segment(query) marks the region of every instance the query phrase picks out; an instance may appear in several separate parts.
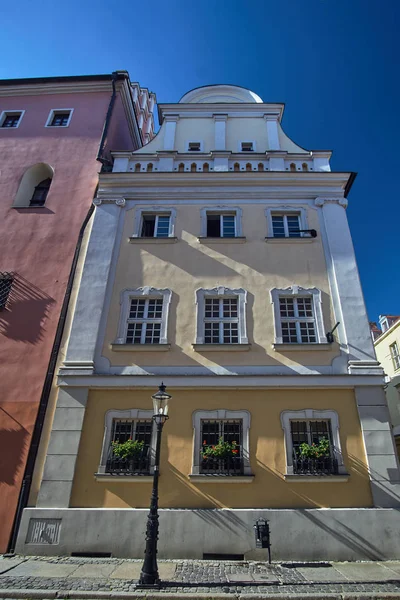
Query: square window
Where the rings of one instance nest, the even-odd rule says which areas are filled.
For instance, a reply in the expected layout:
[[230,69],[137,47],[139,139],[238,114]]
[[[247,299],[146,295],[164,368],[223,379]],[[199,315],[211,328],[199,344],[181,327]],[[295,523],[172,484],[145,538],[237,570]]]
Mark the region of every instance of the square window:
[[291,237],[301,237],[300,224],[300,214],[272,214],[271,218],[272,220],[272,231],[273,237],[280,238]]
[[254,146],[253,142],[241,142],[241,151],[246,152],[253,151],[254,149],[253,145]]
[[17,128],[19,125],[24,111],[4,111],[3,115],[1,116],[0,123],[1,128],[9,129],[12,128]]
[[45,127],[68,127],[72,116],[73,109],[54,109],[50,111],[50,113]]
[[152,214],[142,214],[142,220],[141,237],[151,237],[164,238],[169,237],[170,231],[170,215]]
[[188,145],[188,151],[193,152],[197,152],[201,151],[201,143],[199,142],[189,142]]
[[236,217],[234,214],[230,214],[222,213],[224,214],[213,213],[209,212],[211,213],[207,213],[207,237],[222,238],[231,238],[236,237]]

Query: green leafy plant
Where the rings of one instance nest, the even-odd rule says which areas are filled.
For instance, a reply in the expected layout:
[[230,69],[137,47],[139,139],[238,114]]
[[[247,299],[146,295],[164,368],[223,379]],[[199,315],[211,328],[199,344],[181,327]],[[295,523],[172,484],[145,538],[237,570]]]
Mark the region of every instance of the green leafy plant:
[[234,457],[239,454],[239,449],[238,445],[236,441],[228,442],[224,441],[223,437],[220,437],[217,444],[213,445],[207,445],[206,441],[203,442],[202,455],[203,459],[214,458],[222,458]]
[[301,458],[325,458],[330,456],[330,441],[324,437],[320,439],[318,444],[314,443],[310,445],[307,443],[302,443],[299,448]]
[[130,438],[124,442],[114,441],[112,443],[112,449],[114,456],[115,456],[121,459],[128,459],[136,457],[142,454],[144,447],[144,441],[133,440]]

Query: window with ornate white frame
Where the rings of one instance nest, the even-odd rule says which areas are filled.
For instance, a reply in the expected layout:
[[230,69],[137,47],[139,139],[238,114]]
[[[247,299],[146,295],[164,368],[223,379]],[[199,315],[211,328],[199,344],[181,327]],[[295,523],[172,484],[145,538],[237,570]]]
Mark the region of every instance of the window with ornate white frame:
[[[198,410],[194,411],[192,418],[194,434],[193,453],[192,471],[191,475],[197,475],[207,477],[207,475],[201,475],[201,450],[203,442],[201,437],[202,427],[202,421],[236,421],[240,420],[242,425],[241,454],[243,462],[243,476],[252,476],[250,461],[250,447],[249,436],[251,420],[250,412],[246,410],[235,410],[231,411],[223,409],[210,411]],[[213,479],[216,475],[210,475]],[[226,478],[226,474],[220,476]]]
[[333,410],[324,410],[304,409],[295,411],[283,411],[280,416],[282,428],[284,432],[285,447],[286,453],[286,463],[287,475],[294,475],[294,464],[292,430],[291,423],[302,421],[308,423],[311,421],[323,421],[329,423],[332,449],[334,451],[338,466],[338,475],[347,475],[346,469],[343,460],[339,430],[339,420],[338,413]]
[[[132,430],[135,431],[138,423],[148,422],[152,422],[153,410],[132,409],[124,410],[118,410],[112,409],[107,411],[105,417],[103,441],[100,462],[97,474],[108,474],[108,465],[110,454],[111,443],[113,440],[113,433],[115,429],[115,423],[123,421],[132,423]],[[149,453],[150,453],[148,465],[150,470],[154,463],[156,440],[156,429],[152,426],[151,431],[151,435],[149,439]]]
[[297,285],[293,285],[285,289],[274,288],[270,292],[274,312],[275,332],[275,345],[284,344],[326,344],[327,340],[324,326],[322,308],[322,295],[321,290],[314,288],[303,288]]
[[127,289],[121,292],[120,301],[121,306],[117,337],[114,344],[131,344],[139,347],[146,344],[157,345],[168,344],[167,337],[168,320],[169,306],[171,301],[172,293],[171,289],[160,289],[145,286],[141,288],[133,289]]
[[[280,238],[309,237],[309,234],[304,231],[309,229],[308,225],[307,212],[304,207],[299,207],[295,205],[291,206],[285,205],[277,205],[266,208],[265,212],[267,220],[267,238]],[[280,217],[281,223],[277,222]]]
[[[222,344],[228,346],[231,344],[248,344],[246,321],[246,313],[247,291],[242,288],[233,289],[221,286],[211,289],[196,289],[197,321],[196,344],[205,345]],[[210,331],[209,323],[215,323],[218,327],[218,342],[209,341]],[[218,307],[214,307],[209,304],[213,301],[218,302]],[[232,338],[233,334],[235,337],[235,341],[224,341]],[[213,317],[213,313],[218,309],[218,316]],[[234,307],[229,300],[236,300]],[[224,307],[224,300],[228,301],[225,309]]]
[[[201,218],[201,223],[200,238],[204,238],[208,237],[209,220],[209,216],[218,217],[220,218],[219,234],[215,237],[230,239],[243,237],[242,228],[242,209],[239,207],[225,206],[217,206],[203,207],[200,212]],[[224,216],[229,217],[224,221]]]
[[[140,207],[136,207],[135,214],[134,231],[131,239],[136,238],[151,237],[163,239],[168,238],[173,238],[175,235],[176,209],[171,207],[162,207],[162,209],[158,206],[144,206]],[[152,236],[143,236],[144,225],[144,221],[147,216],[155,217],[154,222],[154,231]],[[169,222],[167,226],[165,218],[160,221],[160,217],[169,217]]]

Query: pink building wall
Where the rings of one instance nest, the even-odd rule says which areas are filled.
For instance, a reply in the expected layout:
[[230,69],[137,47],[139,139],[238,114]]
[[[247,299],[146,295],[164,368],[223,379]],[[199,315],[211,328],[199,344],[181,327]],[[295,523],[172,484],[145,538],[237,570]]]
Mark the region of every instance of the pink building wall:
[[[32,434],[58,322],[80,229],[92,202],[101,165],[96,159],[112,92],[111,78],[104,91],[10,96],[4,98],[0,85],[0,110],[26,110],[18,128],[0,129],[0,228],[0,272],[14,272],[15,276],[7,308],[0,311],[0,524],[0,553],[7,549]],[[44,208],[13,208],[13,204],[22,176],[28,168],[40,162],[48,163],[55,171]],[[130,135],[120,95],[117,93],[107,138],[106,152],[115,148],[134,149],[137,145]],[[70,126],[63,128],[45,128],[50,109],[74,108]]]

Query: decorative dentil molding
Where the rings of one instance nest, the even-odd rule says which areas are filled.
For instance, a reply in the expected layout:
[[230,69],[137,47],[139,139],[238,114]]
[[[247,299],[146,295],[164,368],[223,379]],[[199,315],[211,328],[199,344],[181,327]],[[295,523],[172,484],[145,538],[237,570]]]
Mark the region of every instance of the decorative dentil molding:
[[347,208],[348,204],[347,198],[340,197],[342,198],[318,197],[315,200],[315,205],[319,207],[323,207],[326,204],[337,204],[343,207],[343,208]]
[[92,201],[95,206],[99,206],[103,204],[115,204],[121,208],[125,206],[126,202],[125,198],[96,198]]

